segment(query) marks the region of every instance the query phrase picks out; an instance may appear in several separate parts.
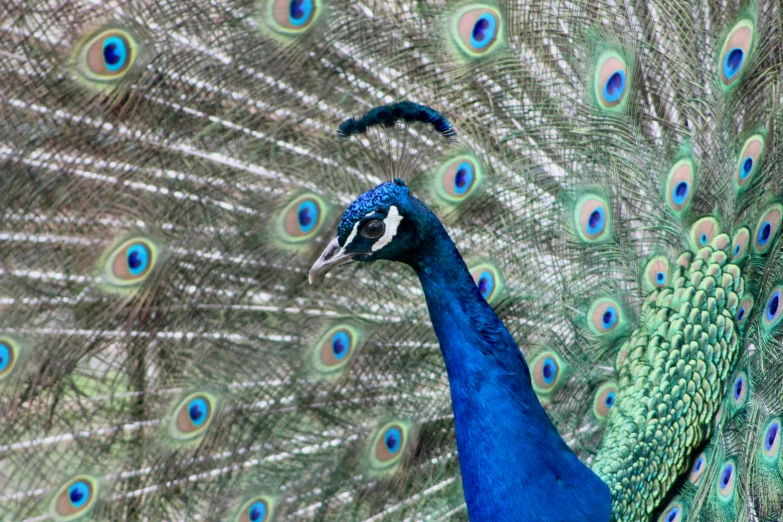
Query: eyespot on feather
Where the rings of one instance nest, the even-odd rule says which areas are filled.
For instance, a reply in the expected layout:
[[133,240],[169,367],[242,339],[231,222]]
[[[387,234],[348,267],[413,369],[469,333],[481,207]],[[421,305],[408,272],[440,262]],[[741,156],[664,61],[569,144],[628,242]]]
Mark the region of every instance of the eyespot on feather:
[[278,230],[279,237],[286,243],[300,243],[308,241],[317,235],[324,221],[327,207],[322,199],[312,194],[306,194],[295,198],[285,206],[280,215]]
[[488,263],[483,263],[470,268],[470,273],[482,296],[489,304],[493,304],[502,293],[505,287],[499,271],[496,267]]
[[655,256],[646,263],[644,274],[644,285],[649,292],[653,289],[666,287],[669,281],[670,265],[668,259],[664,256]]
[[720,234],[720,225],[716,219],[711,217],[705,217],[696,221],[692,226],[690,236],[693,247],[696,251],[708,245],[716,235]]
[[137,59],[139,51],[139,44],[137,38],[129,31],[118,28],[105,28],[90,36],[81,44],[76,46],[75,57],[76,69],[85,80],[104,86],[117,83],[124,78],[133,67]]
[[483,178],[483,170],[479,162],[471,156],[464,155],[449,160],[438,172],[435,184],[436,194],[448,203],[460,203],[475,194]]
[[0,336],[0,382],[1,382],[12,374],[19,358],[20,349],[20,345],[11,338],[4,336]]
[[604,420],[609,414],[616,401],[616,397],[617,389],[615,383],[606,383],[600,387],[596,392],[593,403],[593,413],[598,420]]
[[556,390],[561,382],[564,367],[563,362],[557,353],[547,350],[537,355],[530,366],[533,386],[536,393],[543,395],[549,394]]
[[360,336],[360,331],[349,325],[339,325],[330,329],[326,334],[322,335],[311,350],[313,366],[317,373],[324,376],[330,376],[340,372],[347,366],[354,356]]
[[752,311],[754,303],[753,297],[748,294],[740,301],[735,314],[735,324],[738,326],[744,325]]
[[604,109],[616,111],[622,109],[626,104],[628,90],[630,79],[627,62],[619,52],[609,50],[602,53],[597,60],[593,77],[594,91],[599,106]]
[[620,325],[624,323],[624,319],[620,303],[614,299],[610,298],[600,298],[593,302],[590,307],[587,314],[588,327],[595,334],[602,335],[610,332],[615,329]]
[[738,163],[734,179],[735,187],[739,190],[746,188],[748,184],[752,181],[759,168],[760,163],[764,150],[764,136],[760,135],[754,135],[747,139],[742,148],[738,159]]
[[718,63],[718,76],[724,88],[728,88],[734,85],[742,76],[753,48],[755,35],[754,24],[750,19],[745,19],[738,22],[729,32],[723,44]]
[[401,421],[393,421],[383,425],[375,434],[371,439],[369,462],[371,468],[375,471],[391,471],[400,463],[410,441],[411,427],[409,423]]
[[49,512],[52,518],[59,522],[66,522],[75,520],[80,518],[87,514],[96,502],[99,490],[99,483],[96,478],[86,475],[77,475],[69,480],[66,484],[62,486],[54,496],[50,505]]
[[758,221],[754,233],[754,240],[753,245],[756,252],[760,254],[766,254],[774,243],[781,224],[781,218],[783,215],[783,207],[779,204],[775,204],[768,208]]
[[750,240],[750,231],[744,227],[738,230],[734,235],[731,253],[733,262],[738,262],[743,260],[748,254],[748,247]]
[[488,55],[497,48],[503,37],[503,22],[500,12],[489,6],[477,4],[471,4],[460,9],[454,14],[451,29],[452,40],[459,50],[468,58],[476,58]]
[[675,502],[668,507],[660,516],[658,519],[658,522],[682,522],[685,512],[683,506],[679,502]]
[[781,302],[783,294],[783,286],[777,285],[770,293],[764,306],[762,321],[764,326],[768,329],[775,327],[780,321],[783,314],[783,302]]
[[576,205],[574,213],[574,222],[578,235],[582,241],[593,242],[611,239],[611,214],[609,206],[604,199],[594,195],[586,195],[579,199]]
[[689,158],[685,158],[675,163],[668,175],[666,185],[666,201],[669,208],[674,212],[679,215],[689,207],[695,190],[695,171],[693,161]]
[[707,457],[705,453],[702,453],[695,458],[688,477],[689,482],[696,484],[699,480],[704,474],[707,467]]
[[311,28],[319,17],[323,9],[323,4],[322,0],[269,0],[267,11],[267,25],[273,30],[278,33],[289,36],[295,36],[303,33]]
[[172,438],[182,441],[194,439],[202,435],[210,425],[214,417],[216,402],[216,398],[209,394],[198,392],[188,396],[177,405],[171,418],[169,425],[169,433]]
[[774,419],[768,423],[762,433],[761,448],[763,455],[770,459],[777,459],[779,455],[781,436],[781,423],[779,419]]
[[748,383],[747,375],[743,372],[740,372],[734,380],[731,389],[731,399],[734,406],[739,408],[744,405],[747,397],[749,384]]
[[140,235],[124,241],[117,246],[110,247],[101,258],[103,265],[103,279],[111,287],[118,289],[127,289],[140,286],[149,276],[155,268],[159,255],[159,249],[154,242]]
[[716,484],[720,498],[729,499],[733,496],[737,470],[734,461],[730,460],[723,465],[719,474],[718,475]]
[[376,450],[375,454],[379,461],[383,462],[387,462],[395,458],[399,453],[404,442],[403,436],[403,432],[398,426],[393,426],[385,429],[376,446]]
[[235,520],[238,522],[270,522],[274,517],[275,500],[265,496],[258,496],[249,500],[240,508],[239,513]]

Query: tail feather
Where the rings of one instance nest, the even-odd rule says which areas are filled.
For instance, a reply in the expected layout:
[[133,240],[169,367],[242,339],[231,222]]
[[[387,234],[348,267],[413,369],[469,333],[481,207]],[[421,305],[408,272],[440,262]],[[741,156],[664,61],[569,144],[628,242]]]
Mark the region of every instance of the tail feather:
[[[780,353],[777,307],[770,307],[781,280],[779,98],[781,35],[774,3],[521,3],[299,2],[303,23],[292,24],[291,2],[59,2],[39,1],[1,7],[0,38],[0,206],[2,213],[0,360],[0,410],[5,418],[0,434],[0,519],[113,519],[236,519],[259,520],[465,520],[448,384],[419,284],[412,273],[386,264],[346,268],[318,287],[307,285],[307,272],[353,197],[384,178],[380,166],[394,163],[401,147],[418,150],[420,160],[409,184],[446,222],[478,284],[524,351],[537,393],[566,442],[587,463],[595,463],[622,384],[620,368],[631,358],[625,341],[651,322],[649,296],[681,275],[682,252],[698,252],[702,233],[739,266],[744,286],[735,308],[737,359],[718,381],[720,407],[709,439],[694,445],[679,466],[671,492],[656,493],[657,505],[647,516],[710,520],[773,520],[782,508]],[[432,106],[445,113],[460,135],[456,147],[417,133],[373,157],[356,142],[337,143],[335,131],[342,121],[401,98]],[[483,15],[497,22],[496,31],[484,46],[458,22]],[[399,454],[377,456],[379,439],[391,433],[402,440]],[[736,47],[744,54],[735,81],[722,69]]]

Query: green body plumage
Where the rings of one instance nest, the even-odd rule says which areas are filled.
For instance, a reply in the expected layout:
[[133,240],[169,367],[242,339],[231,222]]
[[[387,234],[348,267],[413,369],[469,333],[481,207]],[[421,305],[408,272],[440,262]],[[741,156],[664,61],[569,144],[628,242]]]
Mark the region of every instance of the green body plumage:
[[712,434],[714,418],[725,392],[727,377],[736,360],[739,340],[733,323],[743,286],[738,266],[729,263],[726,252],[709,245],[693,256],[687,254],[680,258],[688,262],[687,266],[678,266],[671,275],[671,285],[651,292],[642,306],[640,325],[620,349],[627,355],[617,369],[619,381],[616,403],[610,415],[606,433],[593,467],[611,488],[615,502],[613,511],[619,518],[642,519],[654,511],[673,484],[688,466],[694,451]]
[[[388,174],[409,173],[408,184],[437,214],[470,266],[472,276],[525,354],[534,390],[566,443],[610,485],[616,520],[773,521],[783,512],[782,393],[783,200],[780,91],[783,36],[775,0],[601,2],[262,0],[81,1],[33,0],[0,6],[0,519],[107,520],[466,520],[448,382],[419,283],[411,271],[385,263],[341,269],[316,287],[307,285],[308,270],[336,229],[344,207]],[[441,110],[458,131],[459,146],[414,127],[375,150],[336,137],[337,126],[373,107],[406,99]]]

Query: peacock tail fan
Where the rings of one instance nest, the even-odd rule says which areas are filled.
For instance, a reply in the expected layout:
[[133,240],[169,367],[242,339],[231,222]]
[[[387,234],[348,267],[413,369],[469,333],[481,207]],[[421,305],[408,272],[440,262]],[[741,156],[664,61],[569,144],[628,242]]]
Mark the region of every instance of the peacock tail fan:
[[392,263],[357,264],[332,272],[322,285],[308,285],[308,270],[334,234],[345,208],[365,190],[403,172],[411,191],[437,213],[461,252],[477,285],[522,349],[536,393],[565,442],[611,486],[615,520],[775,520],[783,511],[781,294],[783,287],[780,68],[783,44],[776,0],[598,2],[263,0],[118,0],[109,2],[33,0],[0,6],[0,487],[0,520],[466,520],[447,375],[418,281],[411,270]]

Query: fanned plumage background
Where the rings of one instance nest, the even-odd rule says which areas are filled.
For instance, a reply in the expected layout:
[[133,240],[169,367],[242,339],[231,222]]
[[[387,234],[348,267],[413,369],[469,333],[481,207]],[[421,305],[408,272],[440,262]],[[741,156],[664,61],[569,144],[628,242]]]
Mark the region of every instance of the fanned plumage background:
[[[739,348],[733,367],[710,378],[725,395],[710,443],[671,465],[682,479],[655,499],[654,517],[678,505],[683,520],[778,521],[783,507],[783,467],[780,452],[782,354],[777,316],[765,318],[768,303],[783,281],[780,237],[781,160],[780,101],[783,19],[778,1],[424,2],[137,0],[109,2],[31,0],[0,5],[0,347],[0,499],[1,520],[72,520],[83,515],[59,509],[76,480],[88,487],[85,518],[99,520],[250,520],[247,507],[262,501],[268,520],[466,520],[446,374],[419,285],[412,270],[385,262],[344,267],[311,287],[306,272],[332,236],[343,210],[356,196],[384,179],[357,142],[336,140],[339,123],[381,104],[407,98],[442,111],[459,131],[458,145],[413,134],[404,151],[389,147],[387,162],[416,150],[420,160],[408,183],[439,215],[535,373],[548,364],[553,383],[533,376],[541,399],[565,441],[589,464],[600,446],[616,387],[621,345],[643,321],[642,306],[660,271],[669,276],[682,252],[696,250],[700,233],[730,235],[744,276],[747,311],[736,320]],[[573,214],[587,196],[605,202],[612,212],[606,241],[588,242],[574,227]],[[456,26],[460,18],[489,12],[498,22],[494,41],[476,52]],[[727,39],[743,20],[751,27],[740,72],[731,83],[720,80]],[[607,106],[597,83],[607,55],[623,65],[625,91],[619,103]],[[96,72],[91,49],[105,50],[107,36],[128,45],[122,70]],[[672,167],[682,160],[689,167],[690,191],[681,206],[670,202]],[[605,332],[590,321],[598,302],[614,305],[618,322]],[[402,440],[394,455],[378,455],[379,442],[393,428]],[[773,224],[769,247],[752,245],[765,218]],[[739,177],[750,144],[757,147],[748,180]],[[207,420],[184,428],[195,399]],[[305,12],[301,26],[284,25],[278,14]],[[460,191],[453,184],[459,167],[471,172]],[[674,398],[663,418],[676,419],[681,409]],[[733,465],[729,491],[721,482],[729,463]],[[665,458],[667,447],[649,449]]]

